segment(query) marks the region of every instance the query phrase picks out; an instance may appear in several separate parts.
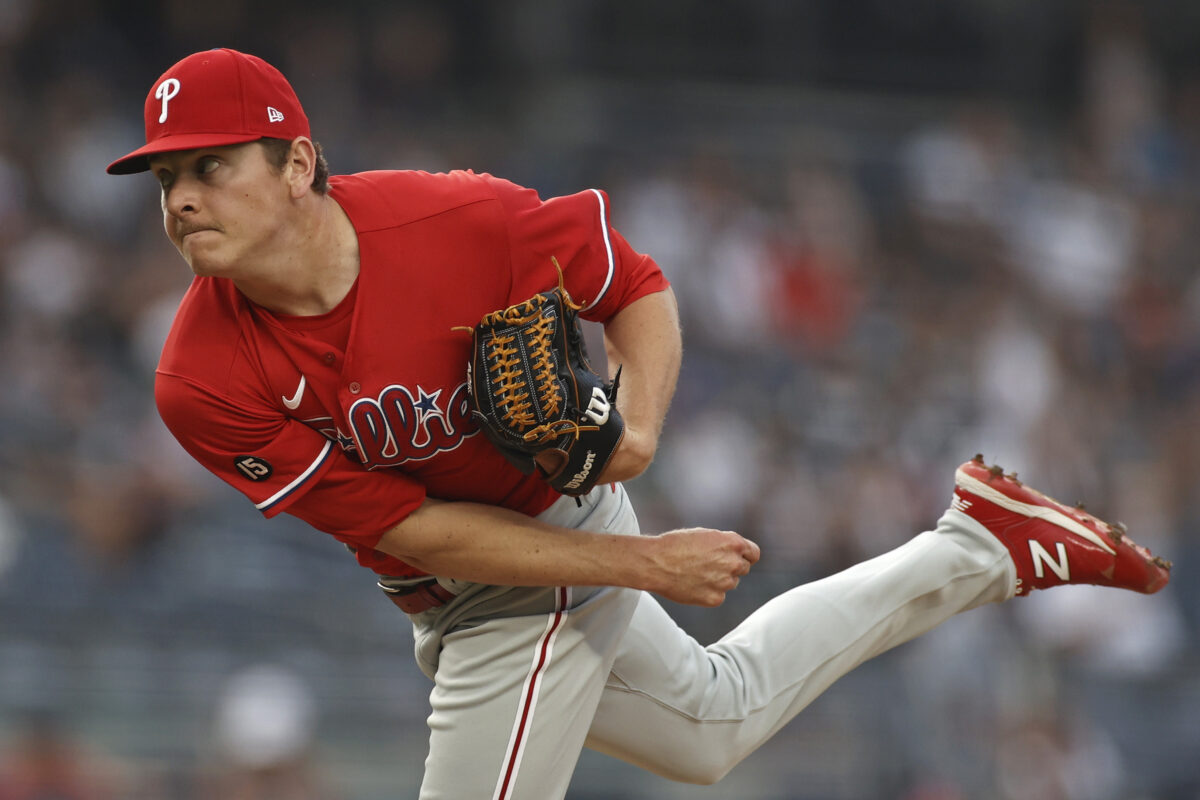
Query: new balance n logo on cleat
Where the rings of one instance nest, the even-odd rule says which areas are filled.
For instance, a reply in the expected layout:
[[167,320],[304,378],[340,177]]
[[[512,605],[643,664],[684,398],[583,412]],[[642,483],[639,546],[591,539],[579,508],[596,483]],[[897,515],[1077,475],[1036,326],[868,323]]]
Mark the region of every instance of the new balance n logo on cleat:
[[1061,542],[1055,542],[1057,560],[1050,554],[1040,542],[1034,539],[1029,539],[1028,544],[1036,577],[1040,579],[1045,578],[1045,567],[1049,567],[1054,574],[1064,583],[1070,582],[1070,569],[1065,544]]

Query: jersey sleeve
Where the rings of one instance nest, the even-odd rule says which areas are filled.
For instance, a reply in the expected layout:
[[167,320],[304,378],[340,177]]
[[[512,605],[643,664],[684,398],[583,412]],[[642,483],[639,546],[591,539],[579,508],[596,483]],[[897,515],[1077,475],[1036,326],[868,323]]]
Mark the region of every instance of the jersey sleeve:
[[566,288],[574,300],[585,305],[581,315],[586,319],[603,322],[640,297],[666,289],[669,284],[658,265],[650,256],[639,253],[612,227],[609,198],[603,190],[589,189],[575,194],[541,200],[535,191],[493,178],[507,218],[512,253],[513,283],[513,301],[553,288],[557,279],[551,258],[555,258],[563,271]]
[[359,560],[377,557],[370,553],[387,530],[400,522],[425,500],[423,485],[394,470],[368,471],[348,458],[335,443],[300,422],[221,395],[184,378],[159,371],[154,392],[160,416],[173,435],[194,459],[247,497],[268,518],[286,511],[361,552]]

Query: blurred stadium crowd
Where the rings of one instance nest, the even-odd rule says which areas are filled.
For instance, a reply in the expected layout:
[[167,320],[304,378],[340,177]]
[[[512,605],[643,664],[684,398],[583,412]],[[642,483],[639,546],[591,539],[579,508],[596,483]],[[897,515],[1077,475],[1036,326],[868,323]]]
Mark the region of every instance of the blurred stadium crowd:
[[152,79],[179,57],[208,46],[233,46],[268,57],[292,79],[336,173],[371,168],[476,169],[538,188],[545,197],[598,185],[610,193],[618,229],[665,268],[681,300],[687,355],[657,463],[631,486],[646,531],[695,524],[735,528],[763,545],[764,562],[720,610],[672,609],[700,640],[715,638],[773,593],[882,552],[931,525],[948,502],[954,465],[980,451],[1054,495],[1127,523],[1134,538],[1177,563],[1172,586],[1152,598],[1075,588],[970,613],[850,674],[721,786],[679,787],[586,753],[571,797],[820,800],[1195,800],[1200,794],[1200,501],[1194,464],[1200,449],[1200,62],[1194,49],[1200,13],[1186,4],[1038,2],[643,2],[252,3],[247,0],[139,2],[0,0],[0,782],[0,800],[366,800],[414,796],[424,752],[425,680],[413,666],[407,624],[333,541],[286,519],[263,523],[243,499],[192,465],[159,424],[151,399],[153,364],[189,273],[161,232],[153,181],[107,177],[103,166],[141,140],[141,101]]

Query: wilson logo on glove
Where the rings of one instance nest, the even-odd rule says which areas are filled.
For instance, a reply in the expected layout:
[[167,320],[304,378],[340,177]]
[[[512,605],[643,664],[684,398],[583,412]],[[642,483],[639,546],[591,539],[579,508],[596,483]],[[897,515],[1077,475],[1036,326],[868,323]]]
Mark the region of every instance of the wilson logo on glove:
[[570,489],[575,489],[582,485],[590,473],[594,464],[595,454],[593,451],[589,450],[583,465],[583,469],[572,477],[572,480],[565,484],[565,488]]
[[604,391],[599,387],[593,387],[591,400],[585,412],[586,416],[592,420],[596,425],[602,426],[608,421],[611,408],[611,404]]

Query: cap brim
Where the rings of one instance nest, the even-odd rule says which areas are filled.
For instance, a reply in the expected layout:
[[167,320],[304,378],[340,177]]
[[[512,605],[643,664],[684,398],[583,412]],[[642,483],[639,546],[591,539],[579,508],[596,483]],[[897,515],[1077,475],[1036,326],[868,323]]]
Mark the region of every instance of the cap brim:
[[115,161],[107,167],[106,173],[116,175],[132,174],[149,170],[148,156],[156,154],[244,143],[264,138],[262,134],[191,133],[162,137],[138,149]]

